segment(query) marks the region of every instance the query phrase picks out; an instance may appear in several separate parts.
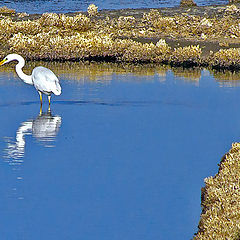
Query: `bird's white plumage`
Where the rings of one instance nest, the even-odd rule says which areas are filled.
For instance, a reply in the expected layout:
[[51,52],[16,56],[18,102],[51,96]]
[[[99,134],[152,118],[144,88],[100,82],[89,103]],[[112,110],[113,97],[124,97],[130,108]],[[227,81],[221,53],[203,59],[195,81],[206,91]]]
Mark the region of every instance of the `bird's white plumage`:
[[62,94],[61,93],[61,87],[59,83],[59,81],[55,74],[49,69],[41,66],[34,68],[32,72],[32,79],[34,87],[39,91],[47,95],[53,94],[58,95]]
[[[41,66],[34,68],[32,72],[32,75],[27,75],[23,73],[22,69],[25,64],[25,61],[22,56],[21,56],[17,54],[9,54],[0,62],[0,66],[14,60],[18,61],[17,65],[16,66],[16,72],[21,79],[26,83],[34,86],[39,93],[41,98],[41,93],[48,95],[50,97],[52,93],[56,95],[60,95],[61,93],[61,87],[58,79],[54,73],[49,69]],[[49,102],[50,104],[50,99]]]

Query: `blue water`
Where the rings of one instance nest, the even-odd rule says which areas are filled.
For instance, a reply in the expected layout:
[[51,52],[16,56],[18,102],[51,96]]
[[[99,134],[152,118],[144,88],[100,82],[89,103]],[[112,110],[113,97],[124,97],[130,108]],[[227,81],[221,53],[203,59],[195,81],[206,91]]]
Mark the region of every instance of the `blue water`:
[[201,211],[200,204],[201,189],[204,185],[204,178],[216,174],[221,157],[230,147],[232,142],[239,141],[240,125],[240,88],[234,85],[219,83],[207,70],[203,70],[198,79],[193,80],[176,76],[170,69],[165,72],[153,71],[149,75],[147,70],[140,73],[136,70],[131,73],[114,70],[96,76],[85,68],[85,76],[82,77],[76,73],[60,74],[63,92],[61,96],[53,98],[51,113],[47,113],[47,99],[44,99],[43,114],[39,115],[39,102],[37,92],[30,86],[23,83],[13,74],[6,72],[0,72],[0,213],[0,235],[2,240],[40,240],[44,239],[59,240],[72,240],[79,239],[90,240],[175,239],[182,240],[191,239],[196,231]]
[[[52,0],[54,1],[46,0],[0,0],[0,5],[15,9],[19,12],[36,13],[52,12],[63,13],[81,11],[86,11],[88,6],[93,3],[99,7],[99,10],[108,9],[112,9],[135,8],[151,8],[170,7],[179,6],[180,1],[166,0],[161,1],[159,0],[142,0],[138,1],[124,0],[119,1],[117,0],[87,0],[83,1],[75,0]],[[227,4],[229,0],[219,0],[221,1],[213,0],[206,0],[208,1],[200,0],[194,0],[200,6],[206,5],[223,4]]]

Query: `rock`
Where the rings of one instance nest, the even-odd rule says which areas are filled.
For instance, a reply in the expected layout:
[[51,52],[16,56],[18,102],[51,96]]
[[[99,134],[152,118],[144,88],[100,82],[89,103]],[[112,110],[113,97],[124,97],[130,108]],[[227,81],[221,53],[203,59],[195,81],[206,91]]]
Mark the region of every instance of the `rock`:
[[197,4],[192,0],[181,0],[180,5],[180,7],[188,7],[197,6]]

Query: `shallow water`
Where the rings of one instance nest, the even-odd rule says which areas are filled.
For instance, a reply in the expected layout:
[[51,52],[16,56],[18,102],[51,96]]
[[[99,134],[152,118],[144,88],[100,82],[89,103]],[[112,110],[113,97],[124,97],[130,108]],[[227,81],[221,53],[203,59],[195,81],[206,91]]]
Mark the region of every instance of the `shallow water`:
[[[60,97],[53,97],[51,113],[47,113],[47,98],[43,107],[43,114],[39,115],[39,100],[36,91],[19,80],[12,71],[13,64],[0,69],[0,187],[0,235],[2,239],[20,240],[65,239],[105,240],[188,239],[196,232],[201,210],[200,205],[201,188],[204,184],[204,178],[216,174],[221,157],[230,147],[232,142],[239,141],[240,127],[240,91],[237,73],[215,73],[204,70],[171,69],[165,66],[141,66],[106,64],[56,64],[41,63],[53,70],[60,76],[63,92]],[[28,64],[31,68],[37,63]]]
[[[179,6],[180,1],[166,0],[161,1],[159,0],[153,0],[149,1],[145,0],[136,1],[124,0],[119,1],[115,0],[90,0],[92,1],[87,0],[83,1],[75,0],[52,0],[54,1],[46,0],[0,0],[0,4],[16,10],[19,12],[36,13],[52,12],[63,13],[81,11],[86,11],[88,6],[93,3],[99,7],[99,10],[106,9],[112,9],[135,8],[151,8],[170,7]],[[207,5],[222,4],[226,4],[229,2],[226,0],[219,0],[221,1],[213,0],[194,0],[200,6]]]

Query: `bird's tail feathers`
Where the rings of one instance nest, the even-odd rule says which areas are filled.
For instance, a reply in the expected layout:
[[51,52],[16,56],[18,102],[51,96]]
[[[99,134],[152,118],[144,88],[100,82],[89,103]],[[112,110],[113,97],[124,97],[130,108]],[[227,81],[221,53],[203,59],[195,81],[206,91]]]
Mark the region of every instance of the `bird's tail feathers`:
[[61,87],[59,83],[56,83],[56,87],[52,92],[56,95],[60,95],[61,93]]

